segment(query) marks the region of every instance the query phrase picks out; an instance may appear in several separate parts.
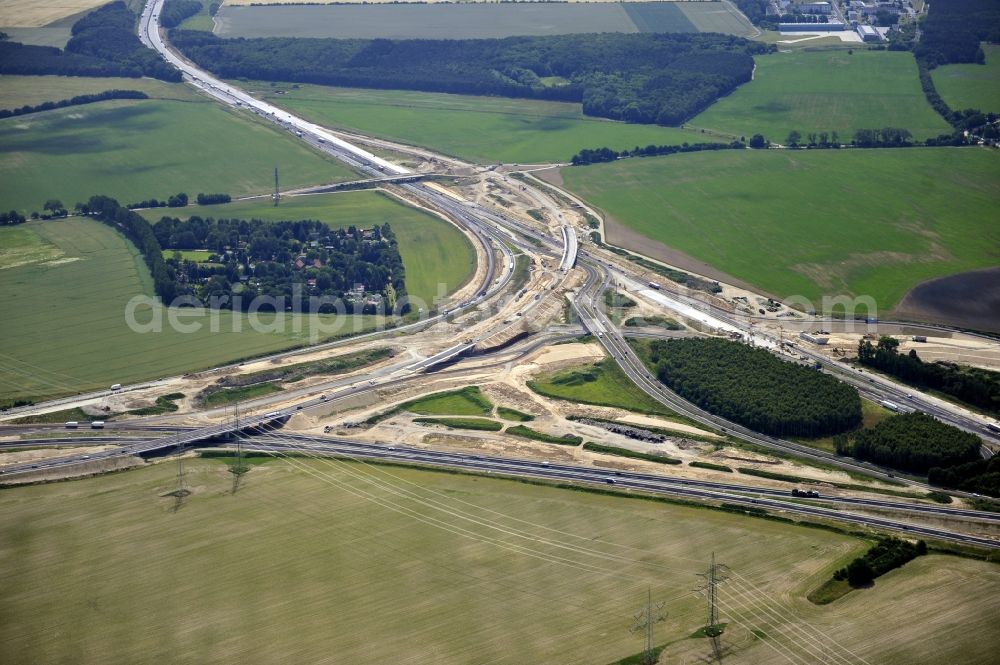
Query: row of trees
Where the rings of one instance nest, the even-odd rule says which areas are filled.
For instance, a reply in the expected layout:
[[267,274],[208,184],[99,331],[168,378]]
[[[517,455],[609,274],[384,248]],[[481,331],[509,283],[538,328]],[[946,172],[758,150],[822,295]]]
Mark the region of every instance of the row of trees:
[[4,118],[45,111],[71,106],[87,104],[114,99],[147,99],[148,95],[142,91],[113,89],[99,93],[80,95],[71,98],[58,101],[47,101],[34,106],[26,105],[13,109],[0,109],[0,118]]
[[148,266],[153,279],[155,292],[167,304],[178,295],[176,283],[172,271],[168,268],[164,259],[161,246],[155,235],[151,226],[142,216],[121,205],[115,199],[102,195],[91,197],[87,203],[79,205],[81,213],[90,215],[123,233],[139,250]]
[[186,19],[196,14],[202,10],[203,6],[199,0],[166,0],[160,12],[159,19],[160,24],[166,28],[175,28]]
[[614,161],[621,158],[659,156],[681,153],[734,149],[745,149],[745,145],[738,141],[727,143],[702,143],[674,145],[649,145],[645,147],[636,147],[630,150],[616,151],[606,147],[594,149],[584,149],[572,157],[571,161],[572,165],[582,165]]
[[135,31],[136,17],[123,2],[117,1],[104,6],[84,16],[71,27],[72,36],[63,50],[51,47],[28,45],[7,41],[0,41],[0,74],[131,77],[148,76],[174,82],[181,81],[181,73],[165,62],[153,51],[143,46]]
[[911,473],[923,475],[935,467],[945,468],[963,464],[979,459],[980,439],[975,435],[946,424],[923,412],[912,412],[887,418],[874,427],[861,430],[849,441],[843,438],[837,440],[837,452]]
[[693,338],[653,342],[649,346],[650,358],[661,381],[682,396],[706,410],[759,432],[781,436],[823,436],[841,433],[859,426],[862,418],[860,397],[855,389],[815,370],[781,360],[766,350],[720,339]]
[[15,210],[12,210],[8,212],[0,212],[0,226],[8,226],[20,224],[25,222],[26,218]]
[[231,197],[229,194],[221,193],[211,194],[199,193],[196,198],[197,204],[200,205],[208,205],[223,204],[231,202]]
[[[160,200],[153,198],[134,203],[128,204],[126,207],[130,209],[138,209],[167,207],[176,208],[188,206],[189,198],[185,192],[180,192],[170,196],[165,200]],[[205,196],[200,194],[198,196]]]
[[[352,40],[287,38],[221,39],[208,32],[173,30],[170,40],[196,63],[222,77],[237,77],[386,89],[411,89],[428,91],[538,98],[580,102],[586,114],[639,123],[679,124],[751,78],[754,54],[769,52],[774,47],[720,34],[623,34],[615,33],[473,40]],[[546,86],[541,78],[556,76],[569,80],[568,85]]]
[[869,340],[861,340],[858,349],[858,359],[861,364],[889,374],[914,387],[940,391],[966,403],[995,415],[1000,415],[1000,373],[972,367],[962,368],[953,364],[939,362],[927,363],[921,360],[914,349],[906,354],[898,354],[899,341],[884,335],[875,346]]

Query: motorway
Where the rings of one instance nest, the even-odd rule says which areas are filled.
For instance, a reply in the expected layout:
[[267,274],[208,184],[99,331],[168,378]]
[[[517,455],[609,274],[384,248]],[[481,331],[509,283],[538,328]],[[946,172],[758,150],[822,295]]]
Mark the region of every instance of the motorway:
[[[913,535],[1000,549],[1000,542],[941,528],[920,525],[892,519],[847,513],[831,508],[787,500],[789,494],[783,491],[707,481],[674,478],[624,471],[618,471],[511,458],[430,450],[392,445],[388,446],[337,438],[318,438],[283,434],[272,428],[264,427],[259,435],[245,441],[244,450],[265,452],[280,457],[293,453],[320,458],[329,456],[363,460],[367,459],[452,468],[514,476],[526,476],[539,479],[590,484],[741,505],[751,509],[769,509],[878,528],[904,532]],[[834,497],[819,497],[807,501],[865,509],[890,510],[942,517],[960,517],[1000,524],[1000,514],[985,515],[978,511],[888,501]]]
[[[411,332],[445,316],[469,310],[503,291],[513,274],[514,256],[512,247],[559,258],[559,271],[566,276],[580,260],[587,279],[571,301],[581,320],[634,382],[662,404],[696,421],[755,444],[875,476],[888,477],[889,472],[791,442],[763,436],[705,412],[677,396],[653,378],[614,325],[603,314],[598,301],[612,279],[630,280],[639,294],[669,309],[697,307],[699,320],[713,321],[722,331],[739,332],[745,329],[726,312],[709,310],[699,301],[689,302],[641,287],[629,274],[607,271],[598,258],[578,249],[576,230],[564,222],[560,227],[561,237],[557,240],[503,212],[476,205],[432,183],[406,183],[394,185],[424,205],[439,211],[477,238],[488,260],[486,276],[476,295],[430,319],[392,329],[392,333]],[[286,127],[296,138],[306,141],[365,174],[379,179],[387,174],[405,175],[411,172],[339,138],[324,129],[259,100],[197,68],[171,51],[163,41],[155,21],[164,0],[152,0],[142,14],[140,28],[142,41],[183,72],[186,80],[222,103],[251,112]],[[606,472],[579,467],[556,466],[524,461],[499,460],[450,454],[471,464],[489,464],[491,469],[527,468],[533,476],[614,484],[636,489],[718,499],[843,520],[881,528],[900,529],[933,537],[996,547],[999,543],[941,529],[935,529],[783,501],[762,494],[752,500],[719,493],[737,491],[731,487],[710,489],[674,482],[668,489],[663,478],[632,473],[611,479]],[[343,399],[377,389],[374,381],[362,380],[340,388],[336,394],[311,397],[283,410],[246,417],[237,424],[228,422],[137,442],[120,451],[105,451],[86,456],[86,462],[105,457],[148,454],[168,448],[189,446],[210,439],[226,438],[249,429],[262,429],[272,432],[297,411],[326,406],[328,402]],[[405,376],[390,376],[385,384],[407,380],[467,353],[475,343],[463,342],[400,369]],[[7,474],[51,470],[83,461],[83,456],[44,461],[8,469]],[[358,442],[334,440],[319,445],[332,446],[372,446]],[[992,522],[993,515],[966,510],[963,516]],[[948,509],[927,505],[918,510],[957,516]],[[903,508],[885,502],[877,508],[899,510]],[[423,457],[449,454],[418,451]],[[541,339],[529,346],[548,344],[551,340]],[[504,257],[498,269],[495,251]],[[414,459],[418,452],[408,449],[405,454]],[[351,342],[386,332],[351,338]],[[384,457],[386,447],[377,448]]]

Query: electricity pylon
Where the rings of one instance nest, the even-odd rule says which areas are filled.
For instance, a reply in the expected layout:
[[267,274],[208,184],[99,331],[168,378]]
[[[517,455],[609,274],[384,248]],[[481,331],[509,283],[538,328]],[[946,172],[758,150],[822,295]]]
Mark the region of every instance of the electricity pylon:
[[654,649],[653,632],[653,626],[666,620],[667,615],[663,610],[665,604],[661,602],[654,604],[651,598],[651,590],[648,590],[647,604],[635,616],[630,632],[634,633],[643,632],[645,636],[645,647],[642,660],[642,665],[655,665],[657,657]]

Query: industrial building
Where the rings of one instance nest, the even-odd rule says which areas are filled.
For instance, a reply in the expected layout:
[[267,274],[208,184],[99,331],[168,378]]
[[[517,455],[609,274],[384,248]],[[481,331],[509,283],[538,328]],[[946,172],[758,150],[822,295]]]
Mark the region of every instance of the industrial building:
[[832,13],[832,7],[830,3],[825,1],[821,1],[817,2],[812,2],[800,4],[798,8],[802,13],[809,14],[819,14],[828,15]]
[[882,41],[881,36],[875,28],[869,25],[858,25],[856,29],[858,34],[864,42],[878,42]]

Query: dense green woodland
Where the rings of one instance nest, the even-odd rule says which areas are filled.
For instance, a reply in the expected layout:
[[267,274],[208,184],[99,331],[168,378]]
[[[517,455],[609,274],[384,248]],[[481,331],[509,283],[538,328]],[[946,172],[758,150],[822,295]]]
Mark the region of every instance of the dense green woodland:
[[652,342],[648,346],[648,359],[655,367],[658,378],[677,393],[705,410],[759,432],[779,436],[799,436],[818,437],[841,433],[860,426],[862,417],[860,397],[855,389],[810,368],[781,360],[768,351],[721,339],[692,338]]
[[[295,299],[297,287],[302,300],[313,296],[340,299],[347,312],[359,309],[373,310],[383,305],[391,309],[406,293],[403,266],[394,234],[388,224],[367,230],[357,228],[333,229],[321,222],[312,220],[274,222],[202,218],[195,215],[186,221],[164,217],[152,227],[160,247],[168,250],[208,249],[213,252],[206,264],[178,257],[166,260],[181,293],[193,295],[205,303],[214,297],[219,299],[219,308],[232,308],[233,287],[239,283],[243,307],[257,295]],[[325,311],[336,311],[332,301]]]
[[148,76],[178,83],[182,78],[180,72],[162,60],[156,52],[143,46],[136,33],[136,17],[123,2],[112,2],[84,16],[71,27],[72,36],[63,51],[55,48],[0,41],[0,74],[29,75],[102,76],[140,77]]
[[980,42],[1000,42],[1000,3],[995,0],[934,0],[922,25],[921,39],[914,46],[914,52],[917,58],[932,68],[940,65],[952,63],[985,63],[984,54]]
[[977,436],[941,422],[926,413],[913,412],[888,418],[872,428],[863,429],[853,437],[853,443],[849,444],[842,439],[837,442],[838,453],[846,454],[881,465],[920,475],[926,474],[932,467],[949,467],[970,462],[979,459],[980,440]]
[[[287,38],[221,39],[208,32],[172,30],[169,39],[192,61],[224,78],[248,78],[356,87],[521,97],[582,102],[584,114],[640,123],[678,125],[752,77],[753,55],[771,51],[772,47],[738,38],[716,34],[621,34],[615,33],[474,40],[353,40]],[[561,77],[569,82],[564,85],[545,85],[542,77]]]
[[1000,457],[995,456],[988,460],[978,460],[950,467],[939,467],[931,468],[928,473],[928,479],[930,483],[938,486],[983,494],[995,497],[1000,497]]
[[898,341],[890,337],[882,337],[875,346],[863,339],[859,344],[858,359],[861,364],[874,368],[900,379],[909,385],[920,388],[937,390],[994,415],[1000,415],[1000,373],[971,367],[963,368],[953,364],[939,362],[927,363],[921,360],[914,349],[904,356],[898,353]]
[[[985,56],[980,44],[983,41],[1000,42],[1000,3],[995,0],[935,0],[931,5],[923,22],[919,41],[914,39],[905,41],[893,40],[890,49],[912,48],[917,61],[921,86],[930,105],[960,132],[967,130],[987,138],[997,138],[996,115],[975,109],[951,109],[937,91],[929,70],[941,65],[952,63],[985,63]],[[911,31],[903,31],[907,34],[916,34]]]
[[162,26],[169,29],[176,27],[187,18],[196,14],[201,10],[203,6],[201,2],[197,0],[166,0],[159,15],[159,21]]

